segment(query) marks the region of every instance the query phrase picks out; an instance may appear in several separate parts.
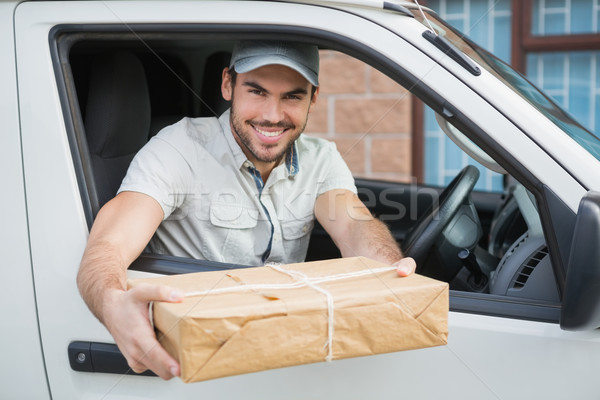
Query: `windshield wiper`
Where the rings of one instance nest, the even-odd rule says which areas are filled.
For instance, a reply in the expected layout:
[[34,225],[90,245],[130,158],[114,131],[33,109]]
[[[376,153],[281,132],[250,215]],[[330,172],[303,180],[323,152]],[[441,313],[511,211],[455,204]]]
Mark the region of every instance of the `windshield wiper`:
[[422,36],[460,65],[474,75],[477,76],[481,75],[481,69],[468,57],[459,49],[447,39],[429,30],[423,32]]

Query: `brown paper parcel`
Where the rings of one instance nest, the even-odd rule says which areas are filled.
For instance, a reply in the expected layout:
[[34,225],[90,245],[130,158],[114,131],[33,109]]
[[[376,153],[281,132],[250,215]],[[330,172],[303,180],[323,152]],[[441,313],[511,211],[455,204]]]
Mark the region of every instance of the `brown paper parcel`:
[[322,361],[328,359],[338,359],[443,345],[447,343],[448,284],[415,274],[406,278],[399,278],[393,268],[373,260],[357,257],[293,264],[206,272],[133,280],[129,282],[131,286],[147,283],[168,285],[183,290],[187,296],[182,303],[153,303],[153,321],[161,344],[181,364],[181,379],[186,383],[276,368]]

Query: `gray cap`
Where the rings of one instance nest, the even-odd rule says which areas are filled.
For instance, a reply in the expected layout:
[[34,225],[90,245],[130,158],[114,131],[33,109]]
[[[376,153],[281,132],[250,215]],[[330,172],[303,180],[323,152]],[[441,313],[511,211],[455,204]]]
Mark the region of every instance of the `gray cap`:
[[245,73],[264,66],[276,64],[286,66],[295,70],[308,80],[313,86],[319,86],[318,78],[319,68],[319,55],[317,46],[292,42],[274,41],[239,41],[234,47],[229,68],[234,68],[237,73]]

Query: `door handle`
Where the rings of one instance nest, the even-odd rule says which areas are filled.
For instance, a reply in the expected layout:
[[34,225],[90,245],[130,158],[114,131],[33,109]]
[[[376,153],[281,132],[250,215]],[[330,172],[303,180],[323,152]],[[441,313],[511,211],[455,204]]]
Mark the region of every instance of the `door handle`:
[[74,341],[69,344],[68,349],[68,355],[71,368],[76,371],[85,372],[107,373],[148,376],[157,376],[152,371],[148,370],[140,374],[136,373],[129,367],[125,358],[115,344],[80,341]]

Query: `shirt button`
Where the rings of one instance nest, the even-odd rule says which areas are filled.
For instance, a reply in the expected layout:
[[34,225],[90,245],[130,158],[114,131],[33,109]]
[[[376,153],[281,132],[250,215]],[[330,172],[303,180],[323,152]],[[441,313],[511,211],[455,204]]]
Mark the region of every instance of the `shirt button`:
[[309,229],[308,225],[304,225],[302,229],[302,230],[304,233],[308,232],[308,227]]

